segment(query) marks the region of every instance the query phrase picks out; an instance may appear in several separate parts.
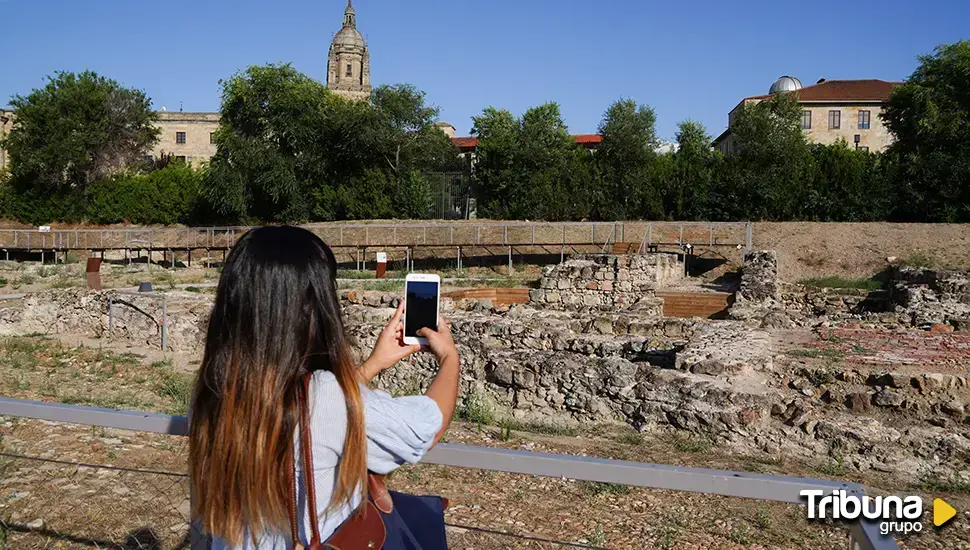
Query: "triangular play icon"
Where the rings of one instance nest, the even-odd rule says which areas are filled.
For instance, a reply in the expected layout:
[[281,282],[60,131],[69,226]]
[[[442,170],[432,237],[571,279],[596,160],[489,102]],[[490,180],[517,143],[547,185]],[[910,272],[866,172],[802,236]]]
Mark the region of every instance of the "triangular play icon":
[[936,498],[933,502],[933,522],[936,527],[940,527],[955,516],[957,512],[956,509],[940,498]]

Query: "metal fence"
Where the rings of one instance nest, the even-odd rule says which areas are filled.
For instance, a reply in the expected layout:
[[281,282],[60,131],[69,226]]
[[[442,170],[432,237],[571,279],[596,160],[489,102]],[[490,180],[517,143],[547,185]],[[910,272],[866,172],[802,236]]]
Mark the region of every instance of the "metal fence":
[[[617,222],[494,222],[473,220],[462,222],[429,222],[312,224],[305,226],[334,247],[359,247],[524,246],[608,245],[614,243],[637,243],[676,246],[687,244],[708,247],[752,247],[752,224],[745,222],[657,222],[639,221]],[[0,229],[0,250],[50,250],[55,251],[78,250],[194,250],[231,248],[245,232],[253,228],[249,226],[230,227],[54,230]]]
[[432,218],[443,220],[461,220],[470,218],[469,206],[470,192],[471,187],[469,175],[464,172],[436,173],[437,183],[436,195],[433,203]]
[[[441,443],[425,456],[424,463],[518,474],[567,478],[578,480],[765,500],[788,503],[804,503],[798,492],[808,489],[832,490],[841,489],[858,496],[864,494],[860,484],[813,479],[763,475],[750,473],[561,455]],[[183,417],[47,403],[5,398],[0,398],[0,416],[17,417],[181,436],[187,433],[187,419]],[[879,535],[877,523],[861,520],[850,525],[847,544],[850,550],[889,550],[898,548],[892,537]],[[146,470],[115,469],[126,475],[154,476],[165,481],[157,490],[164,495],[186,482],[184,474]],[[184,539],[182,543],[196,550],[208,549],[208,542],[199,530],[188,526],[180,532],[175,524],[171,530]],[[191,518],[184,497],[175,496],[159,505],[170,506],[185,523]],[[70,467],[88,466],[72,462],[65,462]],[[31,528],[43,529],[44,525],[36,525]],[[19,460],[31,459],[27,457],[13,457]]]

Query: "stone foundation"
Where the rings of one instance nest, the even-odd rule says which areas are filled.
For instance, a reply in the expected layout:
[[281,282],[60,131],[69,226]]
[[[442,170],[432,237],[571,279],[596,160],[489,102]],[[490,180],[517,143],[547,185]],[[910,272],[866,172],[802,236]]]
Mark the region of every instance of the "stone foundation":
[[778,274],[777,254],[773,251],[748,251],[744,256],[742,266],[742,278],[735,302],[729,312],[730,319],[745,321],[768,328],[788,327],[792,323],[785,314]]
[[545,268],[538,288],[530,293],[531,303],[537,307],[567,310],[593,309],[598,310],[612,310],[635,309],[647,315],[662,315],[663,300],[656,297],[656,290],[683,278],[683,265],[675,254],[625,255],[578,255],[561,264]]
[[908,316],[912,325],[925,328],[938,324],[959,324],[970,317],[970,272],[965,271],[939,270],[901,266],[894,266],[892,272],[892,283],[890,287],[890,298],[900,312]]
[[[622,422],[645,431],[682,431],[748,454],[761,452],[817,462],[830,455],[861,471],[876,469],[916,482],[924,471],[947,476],[961,469],[970,450],[968,377],[944,372],[965,365],[966,336],[955,334],[933,334],[920,331],[874,331],[870,340],[858,340],[866,331],[841,329],[822,334],[796,356],[779,353],[773,333],[738,322],[673,319],[634,309],[565,311],[527,306],[461,309],[461,303],[443,302],[443,312],[451,321],[462,364],[460,410],[484,411],[487,423],[507,417],[556,426]],[[158,345],[159,304],[144,296],[115,296],[132,304],[118,307],[113,331],[107,330],[107,293],[74,289],[45,291],[0,304],[0,334],[65,333]],[[341,295],[346,328],[358,360],[365,358],[394,310],[397,294],[345,291]],[[169,297],[170,344],[174,350],[199,353],[212,297],[171,290]],[[383,372],[373,384],[400,396],[425,391],[437,370],[432,356],[422,352]],[[806,358],[845,357],[836,364]],[[906,365],[927,365],[928,371]]]

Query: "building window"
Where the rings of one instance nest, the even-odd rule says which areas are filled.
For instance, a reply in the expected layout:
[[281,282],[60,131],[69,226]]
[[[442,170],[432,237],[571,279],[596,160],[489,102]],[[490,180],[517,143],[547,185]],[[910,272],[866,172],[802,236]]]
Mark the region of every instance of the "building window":
[[870,129],[870,110],[859,110],[858,129]]
[[346,76],[352,76],[352,64],[348,63],[346,67]]
[[828,114],[828,125],[829,129],[840,129],[841,110],[830,110]]
[[802,119],[801,125],[802,129],[811,129],[812,115],[810,110],[802,110]]
[[858,148],[864,152],[869,152],[869,147],[867,146],[862,146]]
[[178,161],[185,163],[186,161],[186,156],[177,156],[174,158]]
[[186,133],[184,132],[176,132],[176,143],[179,144],[185,144],[186,142]]
[[215,144],[216,142],[215,134],[214,132],[210,132],[210,144]]

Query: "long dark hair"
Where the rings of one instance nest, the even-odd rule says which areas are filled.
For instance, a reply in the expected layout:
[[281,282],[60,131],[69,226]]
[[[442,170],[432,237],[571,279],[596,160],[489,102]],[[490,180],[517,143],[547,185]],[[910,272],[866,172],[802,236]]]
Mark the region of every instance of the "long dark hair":
[[302,383],[304,373],[322,369],[333,372],[345,395],[348,429],[331,506],[350,501],[356,493],[366,491],[366,453],[362,404],[355,365],[352,361],[341,318],[336,286],[336,261],[330,248],[312,232],[294,226],[255,228],[244,235],[230,252],[221,276],[209,322],[204,356],[192,400],[190,426],[190,478],[195,494],[195,516],[205,530],[236,546],[241,543],[248,528],[254,537],[266,531],[288,532],[290,503],[289,492],[294,483],[293,450],[299,403],[306,398]]

